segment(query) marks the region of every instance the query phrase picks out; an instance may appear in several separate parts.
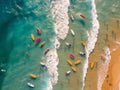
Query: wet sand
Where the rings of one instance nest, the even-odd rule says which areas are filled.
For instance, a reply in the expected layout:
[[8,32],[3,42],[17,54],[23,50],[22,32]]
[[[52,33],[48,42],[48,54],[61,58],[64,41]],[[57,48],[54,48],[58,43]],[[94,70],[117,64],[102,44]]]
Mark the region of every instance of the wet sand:
[[109,67],[109,68],[106,79],[105,80],[102,87],[102,90],[120,90],[120,82],[119,84],[120,80],[120,69],[119,71],[120,65],[120,28],[119,27],[120,23],[119,25],[118,20],[116,20],[117,25],[115,26],[111,25],[112,28],[114,28],[114,32],[113,30],[112,35],[114,35],[115,42],[114,43],[111,39],[111,42],[109,44],[111,51],[111,61]]
[[[120,60],[119,62],[120,56],[120,42],[119,44],[120,38],[120,29],[118,24],[118,20],[117,19],[113,19],[113,20],[106,22],[101,22],[100,24],[101,26],[99,31],[98,40],[96,44],[95,48],[93,52],[90,56],[89,59],[89,63],[92,62],[93,62],[97,63],[93,69],[91,70],[89,66],[88,71],[85,83],[86,83],[85,88],[85,90],[97,90],[97,86],[98,70],[98,65],[101,59],[100,60],[100,56],[103,52],[103,48],[106,46],[110,48],[111,54],[111,61],[109,67],[108,73],[106,77],[103,85],[102,86],[102,90],[120,90],[118,89],[118,85],[120,78],[120,70],[119,72],[120,64]],[[117,42],[119,43],[116,43]]]
[[111,62],[109,68],[109,70],[106,78],[102,87],[102,90],[119,90],[120,88],[119,84],[120,80],[120,69],[119,71],[120,65],[120,48],[118,48],[118,49],[112,52],[111,57],[112,55]]

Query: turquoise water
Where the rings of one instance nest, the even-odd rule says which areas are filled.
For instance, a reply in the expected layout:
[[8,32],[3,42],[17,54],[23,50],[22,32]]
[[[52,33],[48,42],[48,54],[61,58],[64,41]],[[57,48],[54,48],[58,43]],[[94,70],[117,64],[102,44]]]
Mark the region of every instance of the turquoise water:
[[[46,90],[48,83],[49,75],[47,71],[41,70],[40,65],[40,61],[46,61],[46,60],[43,53],[46,48],[48,48],[53,45],[52,40],[54,38],[55,34],[53,25],[53,21],[51,13],[51,9],[50,5],[52,0],[0,0],[0,52],[0,69],[4,69],[8,71],[6,72],[0,72],[0,90],[32,90],[27,86],[27,82],[32,82],[35,86],[36,87],[32,89],[34,90]],[[91,14],[91,0],[70,0],[71,4],[68,14],[72,13],[75,18],[75,22],[73,23],[70,21],[71,24],[70,28],[74,29],[76,34],[76,43],[75,43],[79,48],[82,52],[84,50],[80,44],[77,44],[78,40],[83,41],[81,40],[87,41],[87,38],[86,31],[90,31],[92,19]],[[120,9],[119,6],[120,1],[118,0],[111,0],[111,2],[108,1],[110,0],[96,0],[97,4],[98,16],[99,14],[99,20],[103,21],[110,17],[114,18],[116,17],[120,17],[116,14],[118,14]],[[43,42],[44,41],[46,42],[46,44],[43,48],[39,48],[37,44],[36,43],[32,41],[30,37],[31,33],[32,33],[37,37],[41,37]],[[35,73],[38,77],[38,78],[34,80],[29,77],[30,72],[31,73]],[[87,19],[83,20],[78,17],[79,13],[83,13],[86,17],[86,18]],[[36,31],[36,28],[40,28],[42,32],[42,35],[38,35]],[[78,48],[74,50],[78,51]],[[80,77],[81,80],[84,77]],[[83,63],[81,67],[84,65]],[[75,6],[75,8],[72,7]]]
[[[0,74],[1,84],[1,88],[0,90],[29,90],[31,89],[27,86],[27,82],[32,82],[35,86],[34,90],[46,90],[47,84],[47,82],[50,76],[49,75],[47,72],[40,69],[40,61],[46,61],[46,59],[44,57],[44,50],[52,45],[52,43],[51,39],[53,39],[55,35],[53,27],[53,23],[52,16],[50,10],[50,1],[48,0],[23,0],[19,1],[11,0],[7,0],[3,1],[0,1],[1,2],[0,5],[2,11],[1,14],[2,14],[0,18],[0,44],[0,67],[1,69],[5,69],[8,71],[4,73],[2,71]],[[32,32],[35,36],[36,37],[41,37],[43,42],[44,40],[46,43],[46,45],[42,48],[39,47],[36,43],[32,41],[30,37],[30,36]],[[30,73],[33,73],[37,75],[39,77],[35,80],[31,79],[29,76]],[[42,32],[42,35],[38,35],[36,31],[36,28],[40,28]]]

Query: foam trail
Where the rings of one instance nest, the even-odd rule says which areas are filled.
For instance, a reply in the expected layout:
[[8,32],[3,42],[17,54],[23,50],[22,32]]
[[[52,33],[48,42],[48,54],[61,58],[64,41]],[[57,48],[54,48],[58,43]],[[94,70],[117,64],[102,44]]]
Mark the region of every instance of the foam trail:
[[95,0],[91,0],[92,8],[91,12],[92,16],[92,27],[89,33],[88,37],[88,41],[85,51],[86,49],[86,60],[83,70],[84,70],[83,77],[83,86],[82,90],[84,89],[85,83],[84,83],[86,76],[88,65],[88,59],[90,54],[93,50],[95,46],[97,39],[97,38],[99,31],[99,23],[97,19],[98,16],[97,15],[96,7],[95,2]]
[[68,24],[69,24],[68,9],[68,7],[70,4],[69,0],[55,0],[53,3],[52,12],[55,23],[54,25],[55,27],[55,31],[57,35],[57,37],[64,40],[66,37],[68,33],[69,28]]
[[105,56],[106,57],[104,61],[102,60],[99,61],[98,68],[98,79],[97,86],[97,90],[101,90],[103,82],[104,82],[105,78],[107,75],[108,67],[110,62],[111,56],[110,57],[110,52],[109,48],[105,48],[104,50]]
[[49,84],[47,88],[47,90],[52,90],[52,85],[56,84],[58,79],[58,74],[57,69],[58,71],[57,66],[59,62],[59,61],[56,49],[55,47],[52,47],[48,53],[47,52],[46,59],[47,59],[46,66],[47,64],[48,71],[51,77],[50,76]]
[[60,39],[64,40],[66,37],[68,33],[69,28],[68,23],[69,25],[68,9],[68,7],[70,4],[69,0],[56,0],[52,1],[52,13],[54,21],[55,21],[54,26],[55,31],[57,36],[55,37],[53,41],[54,45],[54,47],[52,47],[46,56],[47,58],[47,62],[46,62],[48,70],[49,73],[51,77],[49,81],[49,83],[47,89],[48,90],[52,90],[52,88],[53,90],[52,85],[55,85],[57,83],[58,79],[58,74],[57,70],[58,70],[57,66],[59,62],[59,59],[57,53],[57,48],[59,48],[60,44],[58,40],[59,39]]

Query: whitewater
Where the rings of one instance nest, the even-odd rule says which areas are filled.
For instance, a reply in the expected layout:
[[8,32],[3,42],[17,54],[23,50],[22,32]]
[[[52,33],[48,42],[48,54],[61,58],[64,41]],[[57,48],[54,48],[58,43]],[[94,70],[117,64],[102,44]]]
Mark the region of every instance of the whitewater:
[[83,85],[82,90],[84,90],[85,82],[84,82],[86,77],[88,66],[89,55],[91,54],[95,47],[95,43],[96,44],[99,31],[99,22],[97,18],[98,17],[96,7],[95,0],[91,0],[92,8],[91,12],[92,18],[92,27],[90,31],[89,33],[88,31],[88,40],[86,48],[85,47],[86,53],[86,60],[83,70]]
[[52,1],[51,7],[52,9],[52,13],[54,21],[54,28],[56,35],[57,36],[53,38],[55,39],[51,41],[54,43],[53,48],[52,46],[49,53],[48,51],[48,54],[46,56],[47,61],[46,63],[48,70],[49,73],[51,77],[50,78],[48,84],[47,90],[51,90],[54,88],[51,86],[57,84],[58,78],[58,70],[57,66],[59,62],[58,53],[57,55],[57,50],[60,46],[60,44],[59,39],[60,39],[64,40],[66,37],[68,33],[69,28],[68,23],[69,25],[68,9],[68,7],[70,4],[69,0],[54,0],[56,1]]
[[[92,52],[94,50],[95,44],[96,44],[99,31],[99,20],[98,22],[97,17],[98,17],[96,7],[95,0],[91,0],[92,2],[92,12],[91,10],[92,16],[92,28],[88,34],[88,41],[86,49],[86,55],[87,55],[86,59],[87,59],[85,63],[86,65],[84,67],[84,75],[83,82],[85,80],[87,72],[88,64],[89,56]],[[108,47],[104,48],[104,54],[106,58],[104,59],[106,59],[104,63],[103,64],[102,60],[99,61],[98,68],[98,72],[97,70],[98,75],[97,86],[97,90],[101,90],[103,82],[104,82],[108,69],[109,64],[110,62],[111,56],[110,55],[110,51]],[[83,88],[84,90],[85,83],[83,84]]]
[[103,61],[101,57],[101,60],[99,61],[98,68],[98,73],[97,71],[98,75],[98,79],[97,86],[97,90],[101,90],[103,82],[104,82],[105,78],[107,75],[107,73],[109,65],[111,58],[110,53],[111,53],[109,48],[107,47],[106,47],[102,50],[104,50],[105,59]]

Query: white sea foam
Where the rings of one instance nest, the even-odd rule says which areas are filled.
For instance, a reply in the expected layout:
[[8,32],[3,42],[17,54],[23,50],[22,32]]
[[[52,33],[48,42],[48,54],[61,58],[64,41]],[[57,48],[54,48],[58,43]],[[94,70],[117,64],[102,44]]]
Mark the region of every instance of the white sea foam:
[[104,51],[104,53],[106,57],[105,59],[107,60],[102,61],[104,60],[100,60],[98,66],[98,79],[97,86],[97,90],[101,90],[103,82],[104,82],[105,78],[107,75],[108,67],[110,62],[111,56],[110,57],[110,52],[109,48],[105,48]]
[[64,40],[66,37],[68,33],[69,28],[68,24],[69,24],[68,9],[68,7],[70,4],[69,0],[55,0],[53,3],[52,8],[52,12],[55,23],[54,22],[55,31],[57,35],[57,37]]
[[54,27],[57,37],[54,38],[54,47],[51,48],[49,52],[48,52],[46,56],[47,58],[47,62],[46,62],[48,70],[49,73],[51,77],[49,81],[49,83],[47,89],[48,90],[52,90],[52,85],[55,85],[57,83],[58,79],[58,74],[57,70],[58,70],[57,66],[59,62],[59,59],[57,53],[57,49],[59,48],[60,44],[58,39],[60,39],[64,40],[66,37],[68,33],[69,28],[68,23],[69,25],[68,9],[68,7],[70,4],[69,0],[56,0],[52,1],[52,6],[51,4],[52,9],[52,13],[53,17],[55,24],[54,22]]
[[47,86],[46,90],[52,90],[53,89],[51,80],[49,78],[48,83],[48,88]]
[[[92,18],[92,27],[88,35],[88,41],[85,51],[86,49],[86,61],[84,67],[83,71],[84,69],[83,77],[83,82],[85,81],[87,71],[88,65],[88,59],[90,54],[93,50],[95,46],[97,39],[97,38],[99,31],[99,23],[97,19],[98,16],[97,15],[96,7],[95,2],[95,0],[91,0],[92,2],[92,12],[91,10]],[[81,89],[83,90],[85,85],[85,83],[83,83],[83,88]]]
[[48,70],[48,71],[50,75],[50,79],[49,84],[47,90],[52,90],[52,85],[56,84],[58,79],[58,74],[57,70],[58,70],[57,66],[59,62],[59,61],[56,49],[55,47],[52,47],[48,53],[47,52],[46,59],[47,59],[46,63]]
[[58,79],[58,74],[57,70],[58,70],[57,66],[59,62],[59,59],[57,54],[57,50],[55,49],[59,48],[60,44],[57,39],[58,38],[55,38],[50,41],[52,42],[55,44],[53,46],[48,49],[50,49],[48,53],[45,55],[47,56],[42,58],[47,60],[46,61],[45,63],[47,67],[48,72],[50,76],[49,81],[48,79],[48,84],[46,88],[46,90],[52,90],[53,89],[52,85],[55,85],[57,83]]

